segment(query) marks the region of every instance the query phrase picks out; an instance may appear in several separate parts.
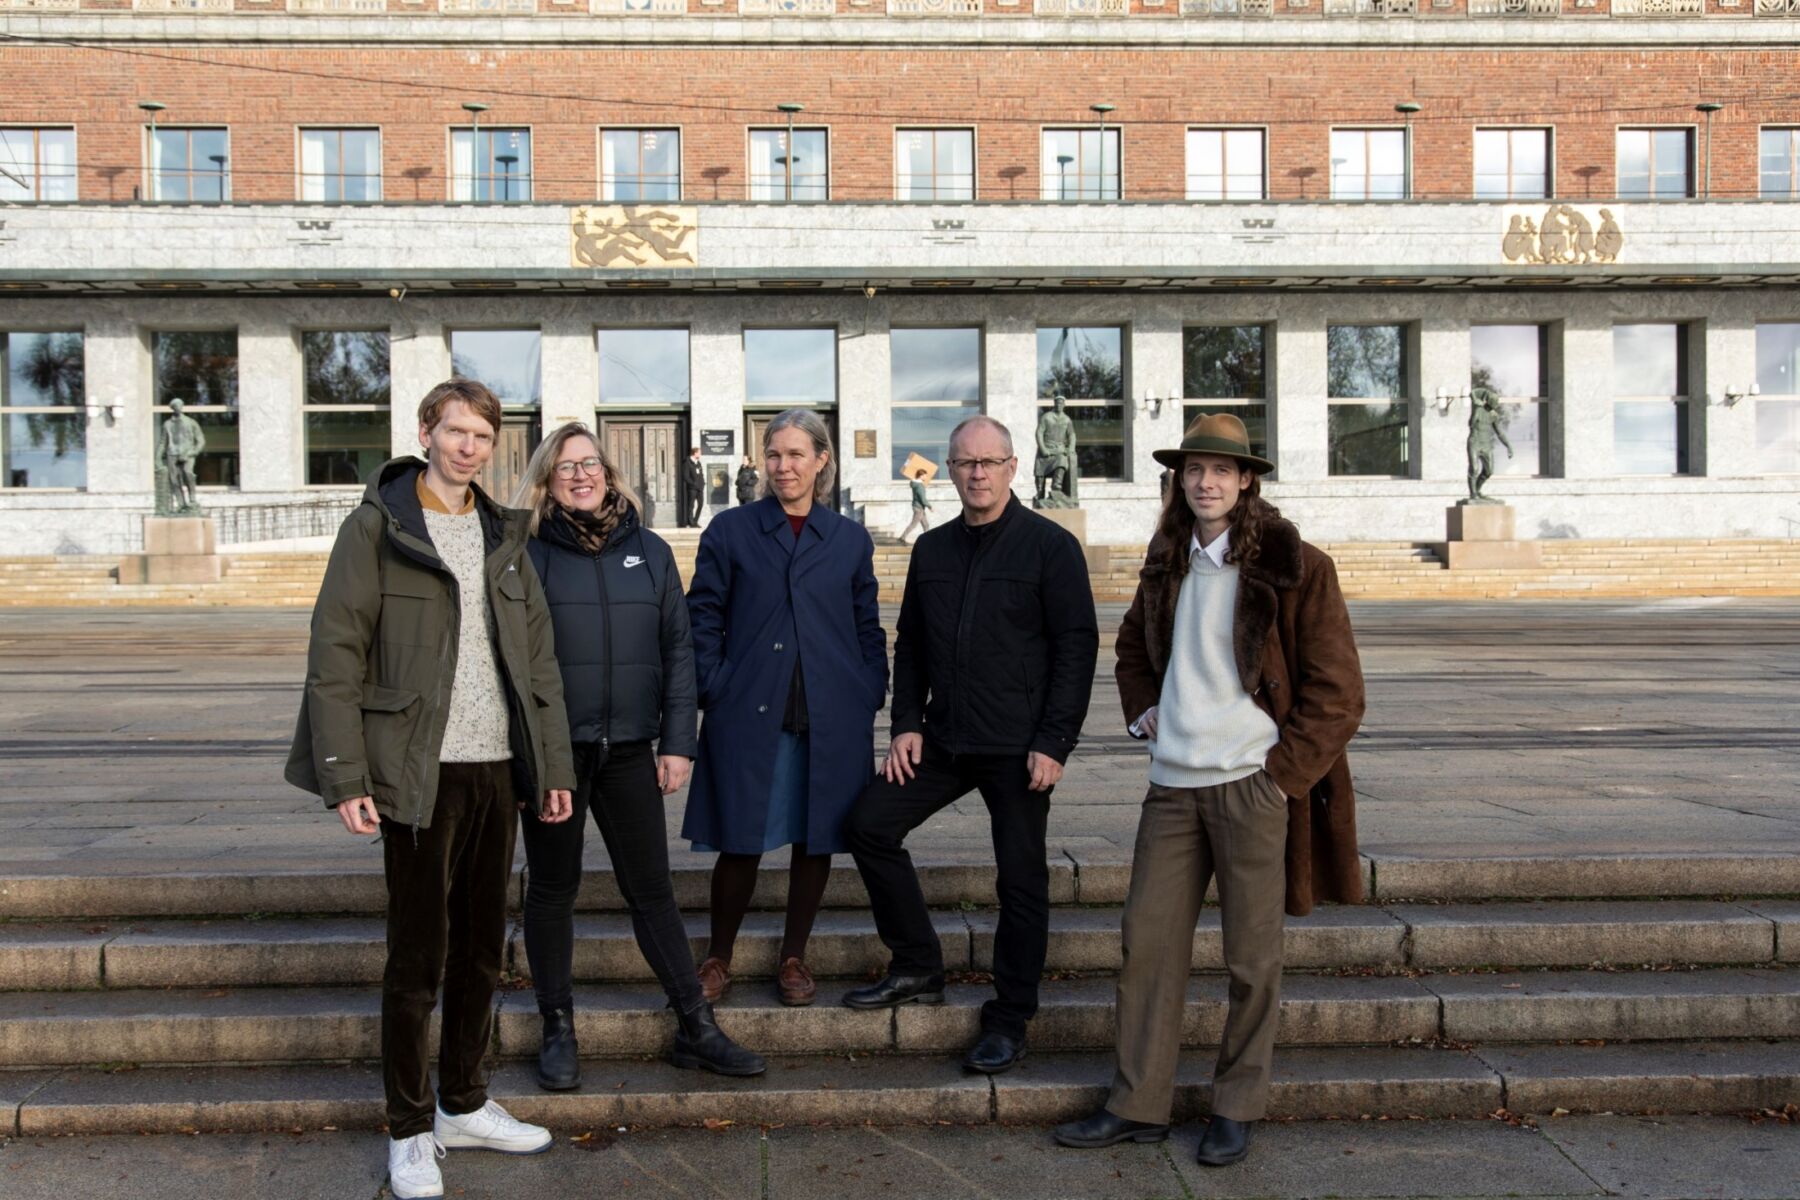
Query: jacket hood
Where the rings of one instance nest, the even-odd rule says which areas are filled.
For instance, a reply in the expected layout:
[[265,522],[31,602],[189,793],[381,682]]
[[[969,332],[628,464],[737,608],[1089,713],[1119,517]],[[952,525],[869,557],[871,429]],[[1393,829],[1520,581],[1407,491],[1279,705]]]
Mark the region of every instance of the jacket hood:
[[[416,488],[416,477],[426,469],[426,462],[417,456],[407,455],[390,460],[369,476],[362,503],[372,506],[382,515],[384,524],[391,533],[409,535],[427,547],[432,546]],[[528,513],[502,506],[488,496],[478,484],[471,483],[476,509],[481,518],[489,555],[508,542],[524,543],[528,526]]]

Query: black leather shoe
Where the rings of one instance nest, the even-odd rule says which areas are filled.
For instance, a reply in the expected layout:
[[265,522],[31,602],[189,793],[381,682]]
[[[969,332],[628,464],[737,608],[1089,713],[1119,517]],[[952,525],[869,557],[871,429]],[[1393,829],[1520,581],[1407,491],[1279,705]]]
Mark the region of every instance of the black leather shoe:
[[580,1087],[580,1075],[578,1049],[571,1011],[559,1009],[542,1014],[543,1036],[537,1071],[537,1081],[541,1089],[553,1091],[571,1090]]
[[1242,1160],[1248,1152],[1253,1122],[1242,1122],[1214,1115],[1210,1120],[1199,1146],[1197,1160],[1200,1164],[1210,1166],[1227,1166]]
[[1169,1125],[1137,1122],[1123,1119],[1103,1108],[1085,1119],[1066,1123],[1055,1128],[1052,1136],[1061,1145],[1073,1148],[1104,1148],[1127,1140],[1140,1143],[1155,1143],[1165,1141],[1169,1134]]
[[1023,1038],[1015,1038],[996,1032],[987,1030],[963,1059],[963,1065],[966,1069],[990,1075],[1002,1073],[1009,1069],[1026,1055],[1026,1046]]
[[874,1009],[894,1007],[905,1003],[940,1004],[944,1002],[944,977],[940,974],[921,976],[902,976],[890,974],[877,984],[851,990],[844,995],[843,1004],[858,1009]]
[[673,1065],[686,1069],[704,1069],[721,1075],[742,1077],[760,1075],[766,1071],[766,1062],[762,1057],[738,1045],[719,1028],[711,1004],[703,1000],[693,1011],[677,1014],[679,1026],[670,1058]]

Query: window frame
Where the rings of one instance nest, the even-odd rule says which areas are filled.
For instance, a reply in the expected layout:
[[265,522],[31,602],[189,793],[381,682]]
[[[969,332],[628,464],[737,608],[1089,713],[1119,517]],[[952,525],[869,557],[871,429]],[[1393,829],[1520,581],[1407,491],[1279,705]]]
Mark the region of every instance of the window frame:
[[[1790,382],[1794,390],[1789,392],[1777,392],[1762,389],[1759,371],[1754,381],[1758,384],[1758,394],[1751,399],[1754,407],[1753,420],[1760,417],[1761,406],[1766,403],[1788,406],[1800,406],[1800,376]],[[1800,456],[1785,467],[1771,469],[1764,464],[1763,449],[1757,440],[1757,435],[1753,433],[1752,452],[1759,476],[1790,477],[1800,474]],[[1763,325],[1793,326],[1800,331],[1800,313],[1790,318],[1758,319],[1755,324],[1759,336]],[[1756,352],[1760,363],[1760,345]]]
[[[1699,183],[1700,151],[1697,125],[1692,123],[1653,123],[1649,124],[1615,124],[1614,161],[1615,174],[1614,187],[1614,198],[1621,201],[1636,202],[1658,202],[1694,199],[1698,197]],[[1655,137],[1648,138],[1648,177],[1651,182],[1651,191],[1647,194],[1626,194],[1623,189],[1619,140],[1621,135],[1628,132],[1640,132],[1651,134],[1664,131],[1679,131],[1684,133],[1686,142],[1685,191],[1681,196],[1666,196],[1655,193]]]
[[458,334],[511,333],[528,333],[536,336],[537,366],[537,395],[533,400],[526,402],[509,401],[494,384],[477,376],[471,376],[494,392],[502,407],[503,415],[530,413],[541,417],[545,407],[545,386],[544,352],[546,337],[544,322],[527,322],[469,323],[446,323],[443,327],[443,345],[451,360],[451,368],[454,373],[455,339]]
[[[1758,178],[1758,199],[1800,200],[1800,125],[1775,123],[1759,125],[1757,142]],[[1772,132],[1786,132],[1789,136],[1789,160],[1788,165],[1789,189],[1785,195],[1770,195],[1763,190],[1762,152],[1761,148],[1763,136]]]
[[[300,370],[299,389],[300,436],[299,441],[299,477],[306,490],[324,490],[360,487],[362,483],[315,483],[311,481],[309,457],[311,450],[310,431],[305,418],[315,412],[340,413],[383,413],[389,416],[389,439],[391,455],[393,400],[392,388],[393,334],[391,327],[356,327],[345,325],[298,325],[293,328],[292,335]],[[309,401],[306,390],[306,354],[305,339],[308,334],[334,334],[339,333],[382,333],[388,337],[389,400],[385,405],[351,404],[316,404]]]
[[[1609,393],[1613,418],[1614,448],[1613,477],[1625,479],[1652,479],[1693,477],[1695,457],[1693,451],[1695,412],[1695,337],[1703,336],[1701,323],[1694,319],[1669,320],[1616,320],[1611,323],[1612,339],[1611,385]],[[1616,330],[1623,326],[1668,326],[1677,329],[1676,354],[1677,382],[1682,390],[1671,395],[1622,393],[1617,391],[1618,345]],[[1675,447],[1675,470],[1668,472],[1627,472],[1619,469],[1617,458],[1617,414],[1620,403],[1643,405],[1666,402],[1678,410]]]
[[[1224,322],[1212,321],[1182,321],[1182,385],[1178,402],[1181,406],[1183,429],[1187,427],[1199,412],[1227,410],[1243,419],[1239,410],[1260,409],[1265,432],[1264,457],[1280,467],[1273,439],[1273,410],[1275,402],[1269,386],[1273,368],[1273,353],[1277,322],[1272,319],[1264,321]],[[1261,372],[1263,392],[1262,396],[1202,397],[1188,395],[1187,341],[1190,331],[1208,329],[1253,329],[1260,331]],[[1260,477],[1273,481],[1276,477],[1276,472],[1267,472]]]
[[[1131,388],[1133,367],[1131,354],[1133,323],[1130,319],[1085,322],[1053,319],[1034,322],[1034,403],[1031,420],[1034,432],[1044,412],[1053,406],[1052,398],[1041,394],[1037,377],[1036,360],[1037,334],[1046,329],[1091,330],[1113,330],[1118,332],[1121,393],[1119,399],[1065,396],[1065,408],[1115,408],[1119,409],[1121,428],[1121,473],[1117,475],[1085,475],[1080,473],[1079,455],[1081,447],[1078,430],[1076,478],[1083,483],[1115,483],[1132,481],[1134,466],[1132,452],[1133,441]],[[1035,494],[1035,479],[1031,485]]]
[[[1252,203],[1269,200],[1269,130],[1267,125],[1247,124],[1193,124],[1185,127],[1183,133],[1184,200],[1193,203]],[[1259,136],[1259,194],[1255,197],[1230,197],[1228,162],[1223,135],[1234,132],[1256,132]],[[1194,196],[1189,138],[1196,133],[1217,133],[1221,135],[1221,196]]]
[[[841,406],[843,392],[842,327],[834,323],[759,323],[740,325],[739,336],[740,367],[744,388],[743,410],[745,414],[778,412],[788,408],[801,408],[819,412],[837,412]],[[770,400],[753,397],[750,392],[750,356],[748,338],[752,332],[796,332],[801,331],[825,332],[831,335],[832,358],[831,379],[832,389],[830,401]]]
[[[1039,125],[1037,161],[1040,172],[1039,201],[1049,203],[1120,203],[1125,199],[1125,168],[1123,126],[1117,122],[1065,123]],[[1096,134],[1101,137],[1100,158],[1100,195],[1091,198],[1078,195],[1073,198],[1047,195],[1050,176],[1044,174],[1044,138],[1047,133],[1073,132],[1078,135],[1074,161],[1079,162],[1081,157],[1081,136]],[[1116,142],[1116,159],[1115,194],[1108,196],[1103,193],[1107,177],[1104,170],[1105,154],[1105,137],[1110,133]],[[1083,174],[1077,171],[1078,182]]]
[[156,358],[157,339],[164,335],[230,333],[234,340],[234,367],[237,378],[237,403],[232,405],[199,405],[184,401],[184,414],[232,414],[238,441],[232,452],[236,460],[234,471],[237,482],[229,484],[196,482],[197,491],[223,493],[243,491],[242,412],[242,341],[243,333],[240,324],[226,325],[205,324],[157,326],[143,329],[148,343],[150,434],[148,458],[151,491],[155,488],[156,447],[160,434],[160,420],[170,412],[168,404],[159,402],[159,383]]
[[[76,416],[80,418],[82,435],[82,484],[77,486],[65,485],[12,485],[5,471],[0,471],[0,494],[53,493],[72,494],[88,492],[87,450],[88,400],[86,393],[86,356],[88,331],[85,324],[79,328],[51,328],[42,326],[0,327],[0,465],[5,465],[10,415]],[[6,403],[11,374],[11,338],[15,335],[53,335],[74,334],[81,338],[83,365],[83,395],[70,405],[15,405]]]
[[[446,199],[448,203],[465,204],[528,204],[536,202],[535,147],[535,126],[529,123],[497,123],[491,124],[452,124],[446,128],[446,147],[448,170],[446,176]],[[456,196],[459,177],[456,173],[455,160],[456,135],[462,132],[480,133],[522,132],[526,135],[528,152],[532,158],[531,171],[518,173],[516,177],[527,181],[530,192],[522,197],[497,198],[478,199],[479,181],[484,177],[475,165],[475,153],[479,148],[479,138],[474,138],[471,154],[471,196],[465,200]],[[490,172],[486,177],[491,182],[501,177]]]
[[818,123],[796,124],[791,127],[793,134],[817,132],[823,135],[825,166],[823,174],[824,195],[816,199],[795,199],[791,190],[791,182],[782,181],[786,195],[759,199],[754,196],[758,177],[755,172],[755,134],[760,133],[786,134],[790,127],[784,124],[759,124],[747,126],[744,145],[745,155],[746,200],[750,203],[802,204],[813,203],[829,203],[832,198],[832,168],[834,153],[832,146],[832,126]]
[[[685,162],[686,142],[684,127],[672,124],[650,125],[630,125],[604,124],[597,127],[595,136],[598,194],[603,203],[632,205],[641,204],[676,204],[685,202],[686,172]],[[620,200],[610,195],[605,166],[606,135],[610,133],[636,133],[637,139],[638,163],[641,169],[643,158],[642,136],[647,133],[672,133],[676,137],[675,198],[671,200]],[[641,181],[648,177],[640,173],[631,177]],[[619,178],[627,178],[623,175],[615,177],[614,186]]]
[[[232,172],[229,165],[233,162],[231,128],[228,124],[152,125],[145,123],[143,140],[145,194],[148,203],[193,204],[223,204],[232,202]],[[225,135],[225,161],[227,165],[223,171],[197,171],[192,166],[192,142],[194,132],[220,131]],[[164,172],[156,166],[156,134],[179,132],[187,134],[187,168]],[[172,176],[178,174],[186,176],[190,195],[183,199],[164,199],[157,195],[160,180],[166,175]],[[221,176],[221,195],[218,200],[195,199],[192,195],[194,178],[201,176]]]
[[[1328,167],[1328,191],[1331,202],[1352,203],[1395,203],[1413,200],[1413,143],[1410,124],[1365,123],[1329,126],[1327,151]],[[1402,162],[1401,193],[1397,196],[1370,196],[1370,181],[1375,177],[1366,169],[1369,161],[1367,135],[1375,133],[1395,133],[1401,137]],[[1364,170],[1361,177],[1363,196],[1339,196],[1337,189],[1338,173],[1333,166],[1330,143],[1339,133],[1356,133],[1364,136]]]
[[[1523,201],[1550,200],[1557,198],[1556,163],[1555,159],[1556,143],[1554,125],[1477,125],[1473,127],[1471,170],[1472,198],[1479,202],[1510,203]],[[1511,135],[1523,132],[1538,132],[1544,136],[1544,192],[1538,196],[1519,196],[1515,190],[1514,150]],[[1507,133],[1507,194],[1503,196],[1483,196],[1480,191],[1479,153],[1475,144],[1483,133]]]
[[1482,320],[1471,322],[1470,387],[1474,387],[1475,354],[1473,350],[1474,330],[1482,328],[1533,328],[1537,330],[1538,376],[1539,394],[1534,396],[1509,396],[1495,389],[1497,400],[1502,405],[1533,405],[1538,437],[1538,459],[1536,469],[1530,473],[1502,471],[1498,467],[1513,460],[1502,460],[1496,463],[1495,479],[1553,478],[1551,437],[1554,424],[1553,409],[1556,387],[1552,375],[1552,342],[1554,334],[1554,322],[1542,320]]
[[[594,408],[603,417],[620,417],[636,413],[692,414],[693,408],[693,329],[691,323],[670,322],[666,323],[647,322],[621,323],[601,322],[593,326],[591,343],[594,347],[596,371],[595,378]],[[656,401],[634,400],[607,401],[604,392],[604,369],[599,338],[605,333],[633,333],[638,332],[680,332],[685,336],[687,400],[683,401]]]
[[[347,125],[296,125],[295,130],[295,199],[298,204],[381,204],[385,198],[385,130],[380,124],[351,124]],[[373,179],[377,195],[370,199],[352,200],[342,198],[343,180],[347,177],[343,169],[342,134],[357,132],[373,132],[376,136],[376,170]],[[304,168],[304,154],[305,136],[309,133],[335,133],[338,137],[338,160],[340,168],[335,176],[321,173],[319,177],[322,181],[336,179],[340,194],[338,199],[308,200],[305,196],[307,173]],[[353,177],[370,178],[357,172]]]
[[[895,125],[893,132],[894,197],[897,201],[907,203],[973,203],[979,199],[979,131],[974,125]],[[968,195],[964,197],[945,197],[937,195],[939,175],[936,170],[936,136],[945,133],[968,134],[970,173],[968,179]],[[902,194],[902,181],[900,138],[909,133],[924,133],[933,137],[932,156],[933,169],[931,174],[933,195],[925,198],[911,197]]]
[[[969,403],[957,400],[920,401],[895,399],[892,390],[894,367],[892,335],[896,331],[933,330],[954,331],[971,330],[976,334],[977,368],[976,396],[973,405],[978,416],[988,412],[988,391],[987,326],[982,323],[928,323],[889,325],[889,373],[888,434],[890,469],[892,469],[893,448],[898,442],[894,430],[894,413],[901,409],[964,409],[970,407]],[[895,471],[889,476],[893,482],[904,482],[905,478]]]
[[[1396,480],[1417,478],[1419,470],[1418,442],[1421,434],[1417,427],[1421,406],[1418,381],[1420,323],[1416,320],[1327,320],[1326,441],[1326,479]],[[1405,406],[1404,439],[1401,448],[1403,471],[1396,473],[1337,473],[1331,470],[1332,450],[1330,423],[1330,409],[1339,406],[1365,406],[1381,402],[1378,397],[1339,397],[1331,394],[1329,363],[1330,329],[1339,327],[1398,329],[1401,358],[1398,394],[1386,402]]]
[[[31,185],[34,194],[31,198],[7,202],[25,204],[58,204],[80,202],[80,145],[78,128],[73,124],[38,124],[23,122],[0,122],[0,130],[17,131],[24,130],[33,133],[33,151]],[[68,176],[71,194],[67,199],[46,200],[41,195],[43,179],[41,149],[41,135],[47,132],[66,132],[70,139],[70,170]],[[28,329],[19,332],[34,332]]]

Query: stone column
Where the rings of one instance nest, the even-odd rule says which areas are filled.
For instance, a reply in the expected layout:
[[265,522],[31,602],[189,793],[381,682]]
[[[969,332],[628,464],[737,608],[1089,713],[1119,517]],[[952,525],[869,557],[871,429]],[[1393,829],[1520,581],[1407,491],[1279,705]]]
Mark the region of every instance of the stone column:
[[[745,380],[743,365],[742,322],[734,302],[715,300],[696,305],[690,327],[690,444],[697,444],[699,429],[735,429],[734,441],[741,442],[744,435]],[[760,447],[741,447],[740,452],[759,459]],[[682,447],[681,458],[686,459],[686,447]]]
[[[1613,338],[1610,314],[1599,304],[1574,301],[1561,327],[1560,377],[1553,369],[1551,386],[1554,399],[1551,422],[1552,464],[1560,450],[1563,477],[1571,479],[1600,478],[1614,474],[1613,443]],[[1553,349],[1552,366],[1558,359]]]
[[1436,481],[1467,480],[1467,438],[1470,402],[1458,400],[1447,412],[1440,412],[1435,401],[1441,388],[1458,397],[1470,387],[1471,337],[1467,320],[1460,317],[1427,317],[1420,323],[1418,385],[1413,403],[1417,409],[1418,455],[1415,478]]
[[560,304],[540,323],[542,376],[546,384],[541,412],[542,432],[546,433],[572,419],[593,425],[598,395],[598,367],[594,329],[586,316],[567,305]]
[[[1757,474],[1755,437],[1756,401],[1747,394],[1756,377],[1756,328],[1753,316],[1735,314],[1710,318],[1692,331],[1695,360],[1692,371],[1695,395],[1690,402],[1690,473],[1715,477],[1739,477]],[[1719,405],[1708,404],[1709,397],[1721,400]],[[1729,403],[1732,393],[1742,398]]]
[[1008,312],[989,321],[986,336],[986,361],[987,369],[986,414],[1005,424],[1011,432],[1018,468],[1013,490],[1024,502],[1030,499],[1033,488],[1032,477],[1036,453],[1035,429],[1038,417],[1035,320],[1027,313]]
[[[83,345],[86,403],[97,406],[86,422],[86,489],[90,494],[151,493],[153,489],[153,432],[150,367],[147,348],[140,329],[128,318],[106,316],[86,322]],[[106,417],[106,406],[118,405],[117,417]]]
[[303,375],[297,338],[284,313],[270,313],[266,305],[249,307],[237,327],[239,386],[238,390],[239,490],[245,493],[285,492],[297,490],[304,482],[304,438],[301,405]]
[[1317,481],[1327,478],[1327,378],[1326,323],[1323,307],[1309,298],[1284,304],[1274,331],[1274,352],[1269,380],[1272,413],[1272,443],[1279,481],[1293,483]]
[[[849,489],[852,502],[856,502],[857,490],[885,483],[891,479],[892,445],[891,397],[892,377],[888,306],[884,299],[865,303],[867,322],[846,322],[838,331],[838,444],[840,488]],[[876,455],[872,458],[856,458],[855,434],[858,429],[876,431]]]
[[[1159,303],[1154,309],[1140,311],[1130,327],[1129,380],[1131,391],[1124,400],[1127,425],[1127,472],[1130,479],[1139,483],[1156,483],[1163,469],[1151,456],[1157,448],[1179,445],[1182,436],[1183,328],[1180,312]],[[1161,407],[1148,412],[1144,401],[1147,396],[1162,399]]]
[[421,454],[417,436],[419,403],[430,389],[450,376],[451,359],[445,327],[437,321],[418,319],[396,323],[390,333],[390,388],[392,411],[392,450],[395,455]]

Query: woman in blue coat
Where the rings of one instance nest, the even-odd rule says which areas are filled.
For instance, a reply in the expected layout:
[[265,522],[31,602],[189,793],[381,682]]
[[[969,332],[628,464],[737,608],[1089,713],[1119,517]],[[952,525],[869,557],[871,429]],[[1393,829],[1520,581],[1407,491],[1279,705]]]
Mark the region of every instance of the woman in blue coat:
[[717,513],[702,535],[688,600],[702,728],[682,833],[698,850],[718,850],[711,888],[711,944],[698,972],[705,998],[715,1001],[729,989],[733,944],[754,890],[763,852],[792,845],[787,912],[777,980],[783,1004],[811,1004],[816,988],[804,962],[805,947],[825,890],[832,854],[845,850],[841,831],[849,808],[873,775],[873,724],[888,685],[885,634],[880,624],[871,538],[862,526],[823,507],[835,480],[835,457],[827,429],[817,413],[794,408],[775,416],[764,435],[766,493],[758,502]]

